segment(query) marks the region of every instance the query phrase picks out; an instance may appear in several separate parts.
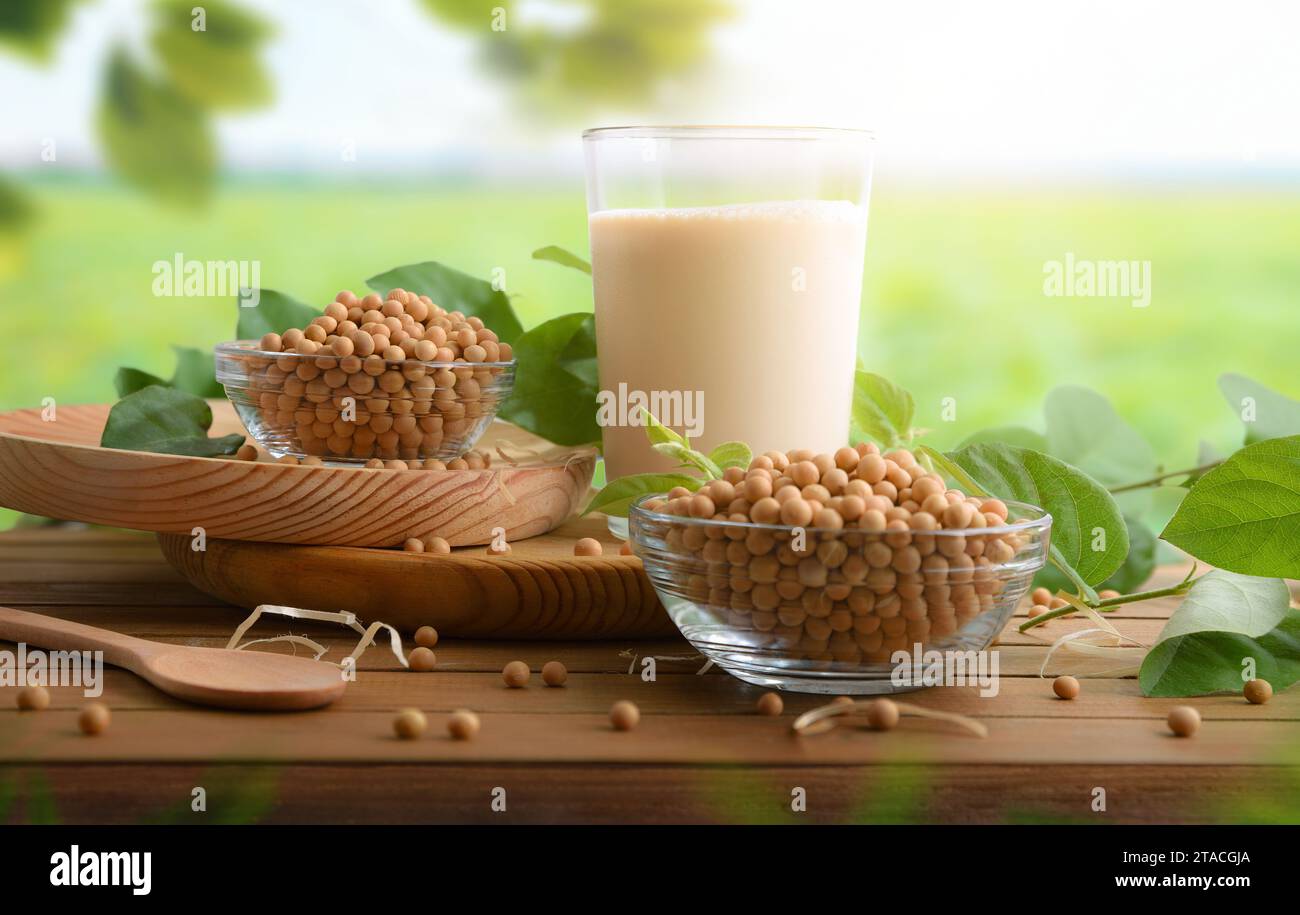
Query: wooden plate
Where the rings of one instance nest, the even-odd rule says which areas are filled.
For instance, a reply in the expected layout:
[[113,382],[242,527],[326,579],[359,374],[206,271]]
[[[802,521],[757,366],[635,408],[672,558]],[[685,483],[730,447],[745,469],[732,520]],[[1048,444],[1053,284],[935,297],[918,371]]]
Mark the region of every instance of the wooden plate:
[[[222,600],[248,608],[265,603],[331,611],[350,610],[367,622],[381,620],[408,632],[422,625],[432,625],[445,637],[564,639],[641,638],[671,636],[677,633],[635,557],[618,555],[620,543],[609,534],[602,515],[573,521],[548,534],[513,544],[510,554],[492,557],[482,546],[459,549],[448,555],[416,554],[390,550],[257,544],[209,539],[203,552],[194,551],[189,536],[163,534],[158,537],[167,560],[196,587]],[[601,540],[606,548],[602,557],[574,557],[572,544],[583,536]]]
[[[491,469],[476,471],[383,471],[352,468],[308,467],[105,449],[98,446],[109,406],[58,406],[54,421],[45,422],[39,409],[0,414],[0,505],[31,514],[148,531],[190,534],[200,527],[208,538],[304,544],[392,547],[411,537],[441,536],[454,545],[487,544],[498,526],[511,543],[550,531],[574,514],[586,496],[598,456],[592,449],[562,451],[507,423],[495,422],[480,441],[478,449],[529,455],[527,463],[512,464],[496,459]],[[243,431],[231,405],[213,400],[213,436]]]

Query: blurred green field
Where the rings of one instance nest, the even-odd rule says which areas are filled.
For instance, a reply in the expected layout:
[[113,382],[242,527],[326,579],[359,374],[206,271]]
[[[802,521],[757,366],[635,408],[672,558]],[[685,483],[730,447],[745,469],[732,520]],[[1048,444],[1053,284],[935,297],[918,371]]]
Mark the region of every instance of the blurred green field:
[[[1214,386],[1220,372],[1241,371],[1293,396],[1300,395],[1294,352],[1300,297],[1300,193],[1184,190],[977,191],[969,189],[882,192],[872,202],[860,350],[864,363],[914,391],[919,424],[931,428],[936,444],[950,445],[983,426],[1016,422],[1041,427],[1039,404],[1048,389],[1065,381],[1093,386],[1111,397],[1122,414],[1146,433],[1168,466],[1190,465],[1202,437],[1225,447],[1240,441],[1239,425]],[[587,252],[581,182],[547,188],[404,185],[345,186],[244,180],[228,183],[209,210],[197,215],[167,210],[135,193],[105,183],[68,181],[26,184],[39,213],[16,269],[0,280],[0,295],[13,355],[0,363],[0,409],[35,406],[48,395],[63,403],[111,400],[113,370],[122,363],[169,376],[171,342],[205,347],[232,336],[236,312],[231,300],[154,297],[152,263],[179,253],[198,260],[258,259],[262,284],[324,305],[340,287],[362,288],[365,277],[399,264],[434,258],[479,276],[501,266],[525,324],[591,305],[590,285],[582,274],[530,259],[531,250],[548,243]],[[1044,261],[1062,259],[1067,251],[1079,258],[1151,260],[1153,300],[1144,310],[1118,298],[1048,298],[1042,293]],[[793,333],[785,371],[797,393],[800,360],[817,357],[816,330]],[[956,398],[956,421],[940,419],[945,397]],[[706,329],[709,316],[702,316],[685,334]]]

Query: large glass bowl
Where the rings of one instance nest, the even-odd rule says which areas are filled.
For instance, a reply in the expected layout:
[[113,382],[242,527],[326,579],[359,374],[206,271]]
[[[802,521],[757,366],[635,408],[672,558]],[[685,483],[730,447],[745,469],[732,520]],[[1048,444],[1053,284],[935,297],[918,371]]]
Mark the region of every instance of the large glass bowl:
[[919,688],[911,676],[918,647],[927,660],[970,670],[976,659],[964,653],[984,651],[997,638],[1044,561],[1049,546],[1051,515],[1032,505],[1009,502],[1010,519],[1004,526],[962,530],[868,532],[851,528],[834,530],[692,518],[663,513],[646,506],[662,496],[645,496],[629,509],[631,545],[677,628],[703,655],[742,680],[771,688],[827,694],[879,694]]
[[375,458],[387,460],[455,459],[473,447],[512,390],[516,362],[428,362],[412,359],[388,363],[380,357],[339,357],[329,354],[308,355],[260,351],[255,342],[239,341],[215,346],[216,375],[251,437],[273,456],[315,456],[332,462],[359,463]]

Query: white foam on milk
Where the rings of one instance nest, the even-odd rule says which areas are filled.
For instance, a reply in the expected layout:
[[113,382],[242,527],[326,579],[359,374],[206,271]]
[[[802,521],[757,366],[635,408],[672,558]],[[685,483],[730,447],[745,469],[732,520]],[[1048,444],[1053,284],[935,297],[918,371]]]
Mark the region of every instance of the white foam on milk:
[[591,222],[638,219],[672,221],[764,221],[846,223],[860,223],[865,221],[865,209],[847,200],[796,200],[792,201],[774,201],[695,207],[609,209],[590,215]]

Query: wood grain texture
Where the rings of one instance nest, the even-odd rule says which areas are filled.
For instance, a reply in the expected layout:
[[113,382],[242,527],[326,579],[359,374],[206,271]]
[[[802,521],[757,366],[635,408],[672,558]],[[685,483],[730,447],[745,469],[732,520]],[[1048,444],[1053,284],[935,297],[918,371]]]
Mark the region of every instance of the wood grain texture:
[[399,741],[392,733],[392,712],[288,712],[269,716],[186,707],[178,710],[121,711],[114,714],[110,730],[91,741],[79,733],[73,711],[3,712],[0,763],[136,761],[273,763],[294,761],[346,763],[395,762],[565,763],[711,765],[854,765],[959,763],[975,765],[1242,765],[1292,764],[1300,738],[1300,723],[1263,720],[1220,720],[1205,724],[1193,740],[1174,737],[1163,720],[1136,718],[983,717],[991,735],[983,740],[939,722],[911,718],[887,734],[848,724],[816,736],[798,737],[789,730],[792,717],[724,714],[644,714],[633,732],[616,732],[606,714],[539,715],[524,711],[481,714],[482,730],[472,741],[455,741],[447,735],[447,713],[429,715],[430,734],[418,741]]
[[[1040,633],[1047,643],[1014,631],[1015,619],[1000,639],[1001,675],[997,696],[981,697],[973,687],[909,692],[905,701],[979,717],[991,730],[987,741],[968,737],[937,724],[909,719],[887,735],[850,727],[806,739],[788,734],[789,721],[819,699],[787,694],[781,719],[754,714],[758,689],[709,669],[681,638],[528,641],[444,638],[434,673],[402,671],[385,648],[366,650],[343,697],[326,709],[269,716],[206,710],[180,704],[124,670],[107,670],[103,698],[115,711],[109,731],[95,739],[80,736],[74,719],[85,698],[75,687],[55,687],[50,710],[20,714],[8,689],[0,689],[0,789],[10,822],[214,822],[227,818],[266,822],[538,823],[933,822],[1295,822],[1300,820],[1300,690],[1280,691],[1267,706],[1250,706],[1233,694],[1176,701],[1143,698],[1135,680],[1107,675],[1086,679],[1077,701],[1059,701],[1037,674],[1049,641],[1085,622],[1054,620]],[[177,645],[223,646],[244,611],[216,603],[177,579],[173,584],[154,538],[122,532],[41,530],[0,533],[0,586],[44,614]],[[327,645],[334,660],[351,650],[356,638],[338,627],[264,618],[249,637],[301,632]],[[1169,599],[1109,615],[1121,631],[1148,642],[1178,604]],[[478,710],[484,725],[478,740],[458,744],[445,737],[446,714],[460,706]],[[1172,704],[1193,704],[1205,719],[1199,735],[1187,741],[1170,736],[1163,720]],[[426,710],[431,732],[408,743],[391,737],[394,710],[411,705]],[[643,713],[641,726],[626,734],[608,728],[607,708],[621,697],[636,701]],[[519,658],[535,672],[525,690],[506,689],[499,670]],[[542,687],[537,671],[552,658],[565,662],[571,677],[561,690]],[[189,811],[190,790],[200,784],[208,790],[209,820]],[[510,793],[508,813],[492,813],[489,792],[500,785]],[[788,813],[794,785],[808,791],[808,813]],[[1083,661],[1059,652],[1053,666],[1078,675]],[[1093,789],[1106,788],[1107,811],[1092,811]],[[170,603],[154,595],[163,587],[192,595]],[[654,680],[639,676],[646,657],[656,658]],[[1161,569],[1156,580],[1181,576],[1185,570]],[[115,566],[130,570],[97,585]]]
[[[454,545],[487,544],[498,526],[513,541],[548,532],[572,515],[586,496],[595,466],[596,452],[582,449],[561,460],[549,459],[513,466],[499,459],[491,469],[476,471],[373,471],[351,468],[295,466],[102,449],[98,444],[109,406],[59,406],[54,421],[44,422],[38,409],[0,414],[0,505],[31,514],[148,531],[188,534],[201,527],[209,537],[252,541],[382,547],[398,546],[409,537],[441,536]],[[482,449],[534,444],[521,429],[495,422],[478,445]],[[228,401],[213,401],[213,435],[243,431]]]
[[[681,638],[648,640],[628,639],[568,641],[546,640],[489,640],[444,639],[437,650],[439,670],[467,673],[497,673],[510,661],[523,660],[536,670],[549,659],[561,659],[571,672],[616,674],[645,671],[647,659],[654,659],[656,675],[681,674],[726,677],[725,671],[715,665],[703,670],[706,659]],[[194,608],[201,612],[219,612],[219,622],[178,636],[175,622],[149,623],[139,634],[161,642],[222,648],[245,613],[221,608]],[[336,625],[324,631],[295,620],[265,616],[248,636],[279,635],[289,631],[310,636],[328,650],[327,658],[336,660],[352,651],[358,637]],[[1038,678],[1045,647],[1027,645],[998,648],[1000,678]],[[1046,677],[1067,673],[1083,679],[1114,678],[1115,661],[1058,654],[1047,668]],[[359,671],[402,671],[401,667],[386,647],[374,647],[364,652],[355,665]],[[113,626],[113,608],[99,618],[104,626]],[[62,615],[67,608],[55,608]]]
[[[448,555],[340,547],[286,546],[209,539],[204,552],[193,551],[189,536],[159,535],[165,557],[192,585],[220,600],[247,608],[266,603],[321,610],[350,611],[367,620],[380,619],[407,632],[429,624],[448,637],[530,639],[631,639],[669,636],[676,632],[636,557],[619,555],[619,542],[609,534],[602,517],[575,520],[548,534],[514,543],[509,554],[496,556],[483,547],[461,548]],[[601,557],[575,557],[574,543],[585,536],[603,540],[605,551]]]
[[[228,765],[114,764],[108,779],[103,764],[85,763],[0,768],[0,782],[12,786],[17,799],[9,814],[10,823],[41,822],[51,811],[60,822],[99,824],[177,823],[351,824],[356,823],[419,824],[833,824],[1039,823],[1132,824],[1237,822],[1260,815],[1260,800],[1294,792],[1294,771],[1280,767],[1176,766],[1057,766],[1048,777],[1035,765],[973,766],[937,764],[920,768],[831,766],[614,766],[422,763],[350,765]],[[807,791],[808,811],[796,814],[790,810],[791,789],[797,786]],[[198,814],[190,808],[193,787],[205,787],[209,810]],[[491,809],[492,791],[501,786],[509,793],[506,812]],[[1107,788],[1107,810],[1091,809],[1096,786]],[[53,803],[36,804],[34,786],[40,786]]]
[[[393,712],[414,704],[426,712],[443,713],[468,707],[482,713],[516,712],[541,715],[604,714],[618,699],[633,699],[644,714],[753,716],[761,689],[730,677],[664,673],[651,685],[628,673],[570,673],[566,688],[542,688],[535,663],[530,686],[522,690],[506,689],[498,672],[468,672],[441,669],[427,674],[402,671],[363,671],[331,708],[331,712]],[[1139,718],[1162,722],[1172,707],[1188,703],[1182,699],[1143,699],[1134,679],[1085,681],[1081,698],[1067,703],[1053,696],[1050,679],[1008,677],[1001,680],[997,697],[982,697],[974,686],[919,691],[900,698],[927,708],[984,718],[1053,717],[1064,719]],[[1267,705],[1253,706],[1237,694],[1200,697],[1195,703],[1205,721],[1230,720],[1300,722],[1300,691],[1279,692]],[[184,705],[123,670],[106,670],[102,701],[119,710],[180,710]],[[86,701],[80,687],[51,687],[51,709],[77,709]],[[824,697],[806,694],[786,694],[783,698],[788,718],[825,703]],[[565,660],[565,652],[559,651],[554,659]],[[455,654],[454,644],[443,653]]]

